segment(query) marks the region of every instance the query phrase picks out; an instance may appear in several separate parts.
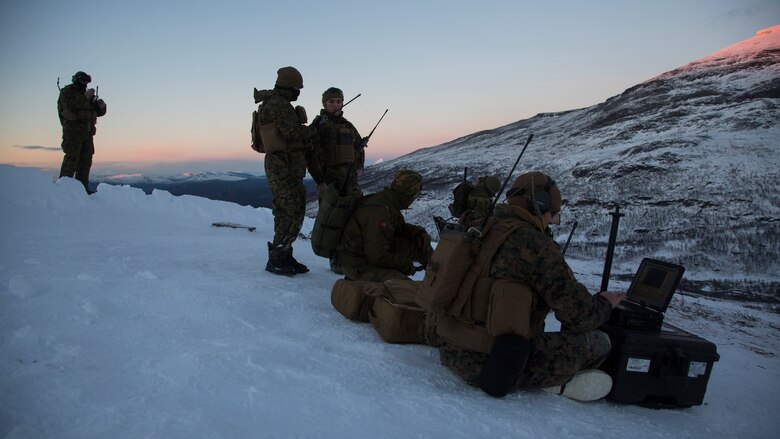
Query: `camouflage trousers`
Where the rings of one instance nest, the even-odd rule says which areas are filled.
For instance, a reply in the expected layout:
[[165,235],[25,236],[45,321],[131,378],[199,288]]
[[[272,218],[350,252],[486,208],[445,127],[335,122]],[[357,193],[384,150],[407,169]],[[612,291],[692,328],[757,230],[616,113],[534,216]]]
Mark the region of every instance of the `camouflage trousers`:
[[[354,165],[352,166],[351,171],[349,164],[340,164],[342,165],[330,166],[323,169],[324,173],[325,181],[328,184],[332,184],[340,191],[347,182],[345,195],[361,197],[363,195],[358,183],[358,178],[356,169]],[[346,171],[350,170],[349,175]]]
[[298,236],[304,220],[306,197],[306,189],[303,183],[306,170],[305,152],[300,151],[265,154],[264,166],[269,188],[273,196],[272,211],[274,218],[274,236],[272,245],[274,254],[268,257],[282,257],[292,248],[292,244]]
[[[525,388],[541,388],[565,384],[580,370],[597,367],[606,359],[611,347],[610,339],[603,331],[593,330],[582,333],[561,332],[543,333],[533,339],[531,351],[527,362],[514,386],[514,390]],[[441,363],[470,384],[476,385],[479,374],[488,355],[463,349],[443,341],[439,348]]]
[[90,170],[92,165],[94,150],[93,136],[88,132],[81,132],[84,130],[72,130],[65,128],[63,132],[61,148],[65,154],[61,166],[60,177],[69,177],[74,178],[82,183],[86,188],[88,187]]

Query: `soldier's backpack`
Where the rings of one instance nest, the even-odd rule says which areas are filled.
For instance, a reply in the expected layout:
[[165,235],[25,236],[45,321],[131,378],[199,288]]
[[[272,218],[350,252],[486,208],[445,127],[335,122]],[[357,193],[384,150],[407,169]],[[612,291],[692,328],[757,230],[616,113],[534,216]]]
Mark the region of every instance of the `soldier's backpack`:
[[458,218],[467,210],[467,205],[468,197],[474,187],[469,181],[463,181],[456,186],[453,190],[453,203],[448,206],[452,216]]
[[300,140],[284,140],[275,123],[271,122],[261,124],[259,120],[259,114],[262,104],[260,104],[257,110],[253,111],[252,115],[251,138],[251,148],[258,153],[270,153],[302,150],[307,148],[307,144]]
[[532,293],[526,285],[506,279],[490,279],[489,274],[491,261],[508,236],[520,226],[520,220],[511,220],[496,222],[490,220],[482,232],[473,227],[467,232],[449,230],[445,231],[428,264],[424,278],[415,298],[426,312],[436,314],[436,334],[442,339],[460,347],[489,354],[496,336],[504,334],[515,334],[525,337],[530,337],[537,324],[536,317],[532,315],[534,305]]
[[331,183],[325,190],[320,201],[319,207],[312,231],[311,242],[313,252],[318,256],[330,258],[339,246],[344,228],[358,202],[360,197],[352,195],[341,195],[340,191]]
[[265,148],[262,141],[262,137],[260,134],[259,111],[259,106],[257,110],[253,111],[252,115],[251,136],[251,148],[255,151],[259,153],[266,153]]
[[331,295],[331,302],[333,307],[346,318],[354,321],[365,322],[369,322],[369,312],[373,305],[376,297],[383,294],[383,287],[381,283],[377,282],[355,281],[340,279],[333,284]]
[[408,280],[390,279],[382,283],[383,288],[381,296],[376,297],[370,310],[368,316],[370,322],[381,338],[388,343],[407,343],[426,344],[426,315],[424,310],[416,303],[415,298],[420,282]]
[[370,322],[382,339],[389,343],[401,343],[434,344],[435,336],[434,320],[430,319],[423,309],[414,301],[420,281],[392,279],[381,282],[355,281],[340,279],[334,284],[331,294],[331,302],[334,308],[350,320],[361,322]]

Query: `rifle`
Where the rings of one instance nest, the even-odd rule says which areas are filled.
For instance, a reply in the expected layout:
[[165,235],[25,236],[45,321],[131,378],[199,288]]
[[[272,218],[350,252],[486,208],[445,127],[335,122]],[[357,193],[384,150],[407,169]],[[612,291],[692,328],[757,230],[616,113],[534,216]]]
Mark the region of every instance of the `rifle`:
[[359,151],[367,147],[367,144],[370,138],[388,111],[388,109],[386,109],[382,115],[379,120],[371,131],[368,136],[364,137],[361,141],[361,144],[357,151]]
[[60,84],[60,77],[58,77],[57,80],[57,87],[59,91],[61,91]]
[[479,227],[483,229],[488,219],[491,215],[494,209],[495,205],[503,192],[525,151],[528,146],[533,138],[534,134],[532,132],[528,137],[523,148],[520,153],[512,168],[504,181],[499,191],[494,198],[490,205],[486,215]]

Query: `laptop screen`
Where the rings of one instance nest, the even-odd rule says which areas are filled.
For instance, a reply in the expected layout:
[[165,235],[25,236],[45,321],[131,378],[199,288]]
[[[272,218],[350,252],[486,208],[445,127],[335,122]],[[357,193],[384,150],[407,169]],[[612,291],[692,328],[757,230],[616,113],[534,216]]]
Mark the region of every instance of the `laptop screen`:
[[630,301],[638,303],[661,312],[665,311],[673,295],[679,284],[685,269],[679,265],[652,259],[644,258],[627,292],[627,297]]

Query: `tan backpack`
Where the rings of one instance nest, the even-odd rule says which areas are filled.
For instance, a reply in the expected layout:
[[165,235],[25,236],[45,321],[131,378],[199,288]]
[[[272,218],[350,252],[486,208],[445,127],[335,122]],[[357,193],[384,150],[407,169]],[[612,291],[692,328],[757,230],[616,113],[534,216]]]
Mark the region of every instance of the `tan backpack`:
[[251,138],[251,148],[258,153],[271,153],[287,151],[306,150],[307,146],[303,141],[297,140],[287,142],[281,135],[274,122],[270,122],[261,124],[259,120],[259,114],[262,104],[260,104],[257,110],[253,111],[252,115]]
[[508,279],[491,279],[489,275],[491,261],[502,244],[523,223],[518,219],[511,218],[497,222],[491,219],[481,234],[473,228],[468,232],[445,232],[431,259],[416,299],[428,313],[436,314],[436,333],[440,338],[457,346],[483,353],[490,353],[496,335],[512,333],[529,339],[536,324],[532,320],[534,297],[528,286]]
[[435,329],[433,322],[419,305],[414,301],[420,281],[392,279],[381,282],[355,281],[340,279],[334,284],[331,295],[331,301],[335,309],[350,320],[362,322],[370,322],[382,339],[389,343],[411,343],[435,345]]
[[354,321],[365,322],[369,322],[369,311],[372,307],[376,297],[383,294],[383,286],[380,282],[354,281],[343,279],[339,279],[333,284],[331,295],[331,302],[334,308],[347,318]]
[[383,282],[383,294],[375,299],[372,307],[368,315],[370,322],[382,339],[388,343],[406,343],[427,344],[426,337],[426,315],[424,310],[416,303],[415,298],[420,281],[390,279]]

